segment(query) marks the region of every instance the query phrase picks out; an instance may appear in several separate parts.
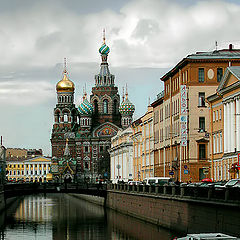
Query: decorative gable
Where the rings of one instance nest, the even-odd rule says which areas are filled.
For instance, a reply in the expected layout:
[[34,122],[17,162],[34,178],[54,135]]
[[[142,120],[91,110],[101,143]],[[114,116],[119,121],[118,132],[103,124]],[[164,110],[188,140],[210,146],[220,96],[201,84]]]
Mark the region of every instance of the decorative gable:
[[93,131],[93,137],[112,137],[116,135],[120,128],[119,128],[115,125],[109,122],[105,122],[107,123],[104,123],[98,127]]
[[219,92],[224,89],[229,88],[231,88],[231,86],[234,86],[240,82],[240,67],[235,66],[233,67],[228,67],[226,70],[217,90],[217,92]]

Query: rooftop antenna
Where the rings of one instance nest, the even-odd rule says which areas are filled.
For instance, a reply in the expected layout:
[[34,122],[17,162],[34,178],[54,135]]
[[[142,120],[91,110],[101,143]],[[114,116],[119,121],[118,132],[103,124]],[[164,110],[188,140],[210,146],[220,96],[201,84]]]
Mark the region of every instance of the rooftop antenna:
[[1,136],[1,147],[3,144],[3,136]]
[[148,99],[148,106],[150,106],[150,96]]
[[218,48],[218,43],[219,42],[215,41],[215,49],[217,52]]

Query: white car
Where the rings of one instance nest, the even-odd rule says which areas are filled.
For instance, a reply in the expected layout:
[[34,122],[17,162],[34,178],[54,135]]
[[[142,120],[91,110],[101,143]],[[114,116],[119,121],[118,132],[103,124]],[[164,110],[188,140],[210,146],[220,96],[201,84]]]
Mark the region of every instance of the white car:
[[203,233],[201,234],[189,234],[185,237],[179,238],[174,238],[177,240],[225,240],[223,239],[228,240],[235,240],[233,239],[237,240],[238,238],[224,234],[220,233]]

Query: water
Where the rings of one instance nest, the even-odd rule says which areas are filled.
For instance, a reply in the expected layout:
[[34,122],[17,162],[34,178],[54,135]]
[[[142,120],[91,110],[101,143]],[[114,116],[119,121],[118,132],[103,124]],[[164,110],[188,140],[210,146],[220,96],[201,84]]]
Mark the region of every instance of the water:
[[176,235],[166,230],[131,217],[123,215],[111,210],[104,210],[104,208],[94,204],[81,200],[75,198],[66,194],[49,194],[45,195],[39,195],[27,196],[17,203],[15,203],[4,213],[0,217],[1,228],[0,239],[11,240],[73,240],[77,239],[90,240],[105,240],[109,239],[118,240],[146,240],[154,239],[161,240],[166,240],[173,239]]

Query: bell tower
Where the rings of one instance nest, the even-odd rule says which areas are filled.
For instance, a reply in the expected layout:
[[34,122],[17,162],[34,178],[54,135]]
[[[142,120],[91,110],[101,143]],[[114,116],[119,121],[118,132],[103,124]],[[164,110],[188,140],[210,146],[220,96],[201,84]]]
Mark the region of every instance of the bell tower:
[[[52,145],[52,156],[58,157],[62,157],[66,138],[74,138],[74,129],[77,128],[77,117],[78,113],[74,103],[74,93],[75,87],[73,82],[69,78],[68,73],[66,67],[66,59],[64,59],[64,66],[63,75],[62,79],[58,82],[56,86],[57,96],[57,103],[54,109],[54,122],[53,126],[51,139]],[[58,144],[59,141],[62,144]]]
[[90,97],[90,101],[93,107],[93,127],[106,122],[111,122],[120,127],[121,125],[121,116],[119,112],[120,98],[118,93],[118,89],[115,85],[114,80],[115,80],[115,76],[111,74],[109,68],[107,60],[110,49],[106,44],[105,39],[105,29],[103,32],[103,41],[102,45],[99,50],[101,57],[102,61],[100,65],[100,70],[99,74],[95,75],[95,85],[92,89],[92,93]]

